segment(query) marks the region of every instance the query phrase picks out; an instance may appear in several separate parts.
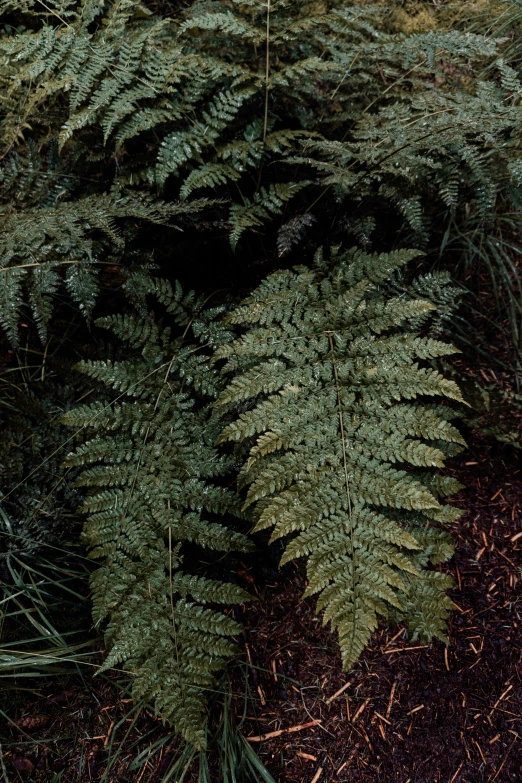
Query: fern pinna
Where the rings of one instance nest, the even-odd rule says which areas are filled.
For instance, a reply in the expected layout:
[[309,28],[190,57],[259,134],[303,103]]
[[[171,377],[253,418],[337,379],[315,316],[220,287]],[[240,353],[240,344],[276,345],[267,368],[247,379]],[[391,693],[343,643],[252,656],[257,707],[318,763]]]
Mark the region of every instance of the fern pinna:
[[215,358],[225,361],[223,373],[233,376],[215,404],[224,413],[243,411],[221,431],[220,442],[236,441],[249,447],[239,480],[248,490],[245,506],[253,509],[256,530],[273,527],[272,540],[298,532],[287,546],[281,563],[307,556],[308,596],[319,593],[318,608],[338,631],[344,667],[350,667],[365,647],[380,615],[407,619],[413,635],[444,637],[444,625],[450,602],[443,592],[452,582],[445,574],[424,568],[451,556],[451,539],[437,524],[454,520],[460,512],[438,500],[459,487],[454,481],[425,470],[443,465],[445,454],[454,453],[464,441],[451,423],[451,409],[418,400],[430,395],[462,400],[456,384],[417,362],[453,353],[456,349],[440,341],[418,335],[418,324],[435,309],[431,303],[407,295],[391,296],[381,284],[418,252],[405,250],[377,256],[354,251],[336,255],[327,264],[319,252],[312,269],[301,267],[271,274],[227,320],[245,331],[233,342],[219,346]]
[[[102,402],[81,406],[64,417],[66,424],[91,430],[94,435],[66,458],[69,465],[86,466],[77,483],[92,490],[83,504],[89,516],[83,533],[92,557],[103,561],[92,580],[95,620],[108,620],[106,639],[109,652],[101,670],[125,663],[135,676],[133,696],[153,700],[160,714],[198,748],[204,747],[205,690],[212,686],[214,673],[235,650],[227,636],[237,633],[241,626],[222,612],[201,605],[207,602],[228,604],[247,601],[250,596],[237,586],[183,571],[182,542],[191,542],[210,551],[251,550],[250,540],[207,515],[222,516],[239,511],[234,493],[214,483],[227,465],[213,447],[218,433],[215,423],[209,424],[205,396],[215,392],[213,373],[206,358],[151,319],[115,316],[98,320],[98,324],[112,330],[137,355],[125,361],[80,362],[79,369],[115,390],[119,395],[113,404],[105,407]],[[168,311],[185,322],[184,307],[191,303],[163,281],[157,290]]]

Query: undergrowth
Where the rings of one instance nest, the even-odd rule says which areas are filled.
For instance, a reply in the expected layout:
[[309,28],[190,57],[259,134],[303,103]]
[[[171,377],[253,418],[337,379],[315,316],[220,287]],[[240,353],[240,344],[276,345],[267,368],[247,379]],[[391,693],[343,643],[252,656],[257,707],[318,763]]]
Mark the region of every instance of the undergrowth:
[[[127,670],[137,715],[150,703],[185,742],[168,775],[182,777],[197,758],[202,781],[210,777],[206,753],[218,747],[223,779],[271,779],[231,721],[226,665],[243,648],[235,604],[256,598],[237,583],[233,553],[265,557],[267,528],[284,540],[283,561],[306,558],[309,595],[317,595],[322,618],[338,630],[344,665],[353,666],[380,618],[407,619],[412,636],[444,638],[449,584],[433,566],[452,556],[452,543],[443,526],[459,512],[441,500],[458,487],[442,473],[445,460],[464,446],[458,418],[517,445],[520,440],[498,412],[519,401],[522,300],[519,275],[522,162],[520,155],[520,6],[518,2],[445,4],[200,0],[182,7],[165,0],[0,0],[0,311],[1,337],[0,558],[2,643],[0,669],[12,686],[84,667]],[[505,373],[503,392],[466,380],[446,355],[485,353]],[[95,659],[103,633],[107,658]]]

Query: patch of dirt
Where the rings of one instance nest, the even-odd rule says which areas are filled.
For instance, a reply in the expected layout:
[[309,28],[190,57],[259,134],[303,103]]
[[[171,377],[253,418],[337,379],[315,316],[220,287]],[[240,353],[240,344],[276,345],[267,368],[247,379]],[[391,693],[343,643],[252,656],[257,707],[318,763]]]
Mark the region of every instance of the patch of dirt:
[[299,600],[305,585],[281,578],[263,590],[262,600],[244,610],[249,628],[248,649],[254,664],[268,671],[251,674],[252,689],[259,697],[255,716],[252,710],[240,727],[247,737],[278,733],[252,743],[278,783],[317,783],[359,781],[363,783],[465,783],[522,781],[522,702],[522,476],[518,452],[474,435],[470,447],[450,471],[466,486],[453,501],[468,512],[453,527],[457,553],[445,570],[453,576],[456,586],[450,594],[456,608],[450,622],[448,648],[438,640],[426,646],[408,641],[406,631],[382,629],[374,634],[370,647],[351,671],[343,674],[335,638],[313,614],[313,602]]

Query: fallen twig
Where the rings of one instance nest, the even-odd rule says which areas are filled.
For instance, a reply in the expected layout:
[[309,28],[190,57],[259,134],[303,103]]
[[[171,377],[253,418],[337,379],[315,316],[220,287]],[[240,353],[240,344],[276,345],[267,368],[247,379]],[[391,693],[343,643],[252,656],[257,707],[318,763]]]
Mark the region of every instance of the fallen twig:
[[284,729],[274,731],[261,735],[250,737],[246,737],[247,741],[252,742],[261,742],[273,738],[278,737],[286,733],[292,733],[307,729],[313,726],[320,724],[320,721],[314,719],[313,721],[303,724]]
[[326,700],[326,704],[328,705],[335,699],[339,696],[351,685],[352,681],[351,680],[346,683],[330,697]]

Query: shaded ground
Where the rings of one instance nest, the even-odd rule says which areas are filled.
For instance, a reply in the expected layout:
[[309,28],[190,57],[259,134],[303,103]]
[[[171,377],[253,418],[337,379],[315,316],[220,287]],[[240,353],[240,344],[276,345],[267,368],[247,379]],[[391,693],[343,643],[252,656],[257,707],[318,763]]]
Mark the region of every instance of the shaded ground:
[[[451,594],[456,608],[450,623],[450,647],[437,642],[425,647],[410,643],[402,629],[378,631],[365,655],[348,675],[341,672],[335,637],[315,618],[312,601],[299,601],[304,579],[289,569],[265,585],[255,584],[262,600],[244,610],[250,631],[246,643],[251,662],[247,679],[256,698],[248,701],[244,720],[242,699],[234,707],[243,733],[250,738],[277,731],[278,735],[251,742],[278,783],[317,783],[359,781],[363,783],[466,783],[522,781],[522,617],[522,474],[517,453],[511,448],[473,435],[469,451],[453,464],[453,473],[467,486],[453,502],[469,510],[454,527],[457,551],[448,568],[457,585]],[[133,714],[129,695],[106,680],[92,680],[86,675],[85,686],[54,682],[52,692],[30,693],[10,712],[16,725],[4,723],[0,732],[3,741],[4,781],[134,781],[159,783],[175,753],[176,744],[149,713]],[[246,570],[239,575],[250,582],[253,576]],[[146,751],[139,764],[134,760],[141,749]],[[238,690],[245,691],[239,675],[235,684]],[[313,724],[292,733],[287,729]],[[155,752],[146,750],[157,741]]]
[[[409,642],[404,631],[394,634],[384,629],[374,635],[371,647],[348,675],[343,674],[334,638],[312,614],[310,603],[298,601],[304,585],[288,584],[283,579],[264,591],[264,600],[247,609],[250,629],[249,647],[257,665],[276,672],[271,675],[258,673],[254,686],[265,703],[258,706],[259,721],[243,729],[248,737],[319,721],[316,726],[254,743],[277,781],[346,781],[418,783],[474,783],[480,781],[522,781],[522,658],[522,475],[517,454],[510,449],[477,437],[452,473],[468,486],[453,501],[470,511],[453,527],[458,551],[447,569],[457,584],[451,595],[456,608],[449,629],[450,646],[437,642],[426,647]],[[299,687],[281,678],[277,672],[295,680]],[[335,698],[336,692],[348,683],[348,687]]]

